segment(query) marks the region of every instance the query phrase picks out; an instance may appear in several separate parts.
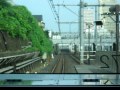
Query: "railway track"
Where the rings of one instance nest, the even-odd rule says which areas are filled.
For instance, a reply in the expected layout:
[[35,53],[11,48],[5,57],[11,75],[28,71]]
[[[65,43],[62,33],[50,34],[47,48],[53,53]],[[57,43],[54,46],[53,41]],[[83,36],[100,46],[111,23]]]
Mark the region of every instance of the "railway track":
[[79,64],[79,61],[78,60],[74,60],[77,58],[72,59],[74,58],[69,57],[72,56],[70,54],[62,53],[61,56],[58,57],[57,62],[53,67],[51,71],[51,73],[77,73],[75,68],[76,67],[74,66]]
[[[83,54],[84,59],[83,59],[85,64],[88,64],[88,62],[91,63],[93,63],[94,65],[95,61],[95,57],[96,59],[95,54],[97,52],[93,51],[88,52],[90,51],[84,51],[84,56]],[[73,58],[76,62],[80,64],[80,55],[75,55],[71,54],[70,57]],[[89,60],[91,61],[88,61]]]
[[[29,53],[17,55],[4,57],[0,57],[0,73],[20,73],[21,70],[21,74],[22,73],[26,73],[24,72],[28,70],[30,69],[31,69],[31,68],[33,64],[40,61],[40,57],[38,57],[38,54],[40,53],[35,53],[37,52],[33,53]],[[30,67],[26,69],[26,67],[29,67],[27,66],[31,66],[31,67]],[[24,70],[22,72],[21,68],[22,69]]]
[[76,57],[72,55],[69,56],[77,63],[80,64],[80,60]]
[[58,58],[58,60],[54,67],[53,68],[51,72],[52,73],[64,73],[65,71],[65,67],[64,58]]
[[[15,68],[14,66],[10,66],[3,68],[0,69],[0,73],[20,73],[16,71],[24,68],[40,60],[39,56],[38,58],[37,56],[36,58],[25,61],[17,64],[16,64]],[[28,70],[29,70],[29,69],[28,68]]]

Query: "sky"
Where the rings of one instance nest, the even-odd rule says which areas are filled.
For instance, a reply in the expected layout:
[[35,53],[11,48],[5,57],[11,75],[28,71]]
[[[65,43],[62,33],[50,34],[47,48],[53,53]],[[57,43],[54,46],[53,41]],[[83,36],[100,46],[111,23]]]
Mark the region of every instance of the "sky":
[[[48,0],[11,0],[15,3],[13,4],[19,5],[23,5],[27,7],[28,9],[32,14],[33,15],[43,15],[43,20],[45,23],[45,28],[52,31],[57,32],[59,31],[57,22],[56,22],[53,14],[48,2]],[[70,22],[74,21],[76,22],[80,19],[79,18],[76,14],[78,14],[79,10],[79,7],[77,6],[67,6],[67,8],[68,8],[74,12],[75,12],[75,14],[71,12],[69,10],[62,6],[59,7],[59,12],[60,22]],[[72,24],[60,24],[61,30],[61,32],[78,32],[78,25],[77,23],[75,24],[76,23]],[[53,0],[54,4],[73,4],[75,5],[79,4],[80,0]],[[84,1],[86,3],[93,4],[97,4],[97,0],[81,0]],[[58,10],[58,6],[55,6],[56,10],[57,12]]]

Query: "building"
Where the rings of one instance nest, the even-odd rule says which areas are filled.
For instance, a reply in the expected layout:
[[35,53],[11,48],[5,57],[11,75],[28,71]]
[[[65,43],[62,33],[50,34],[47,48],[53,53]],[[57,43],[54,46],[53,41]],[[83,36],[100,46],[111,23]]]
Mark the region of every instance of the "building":
[[55,40],[61,40],[61,34],[60,36],[59,32],[52,32],[52,39]]
[[48,30],[45,29],[45,23],[43,21],[43,16],[41,15],[33,15],[38,21],[38,25],[41,26],[46,33],[51,40],[52,36],[52,31]]
[[43,29],[44,31],[45,29],[45,23],[43,21],[43,16],[41,15],[33,15],[37,20],[38,21],[38,25],[42,27]]
[[[101,15],[105,13],[110,13],[109,11],[110,5],[109,7],[103,6],[105,7],[98,7],[99,11],[96,11],[98,12],[97,15],[98,15],[97,20],[102,20],[103,24],[102,28],[101,25],[96,27],[95,28],[95,24],[94,22],[96,21],[95,16],[96,13],[95,8],[93,7],[84,7],[83,14],[84,15],[83,18],[84,19],[82,23],[84,23],[84,31],[83,35],[84,39],[84,50],[86,51],[91,50],[89,51],[93,50],[93,47],[95,43],[96,51],[112,51],[113,49],[113,43],[117,42],[116,41],[115,36],[116,38],[115,33],[116,26],[115,23],[108,15]],[[79,46],[80,42],[79,36],[80,37],[78,32],[75,33],[71,32],[73,33],[67,32],[63,32],[65,33],[61,33],[61,39],[57,39],[57,38],[52,39],[54,44],[61,43],[67,44],[71,44],[71,43],[76,45],[80,48]],[[117,0],[98,0],[100,5],[104,4],[109,5],[107,4],[111,5],[115,5],[117,2]],[[96,29],[96,41],[95,39],[94,32]],[[112,17],[115,19],[115,16]],[[52,35],[55,36],[55,34]],[[90,47],[92,48],[87,48]],[[79,48],[78,50],[80,50]]]
[[[99,10],[100,14],[99,12],[100,16],[100,20],[104,21],[103,22],[103,27],[109,31],[109,32],[113,33],[115,31],[116,25],[114,21],[107,15],[100,15],[106,13],[110,13],[109,10],[110,7],[103,6],[105,7],[100,7]],[[102,4],[114,5],[117,4],[117,0],[99,0],[99,4],[101,5]],[[115,16],[113,16],[111,17],[115,19],[113,20],[116,20]]]
[[85,8],[84,9],[84,28],[85,32],[88,32],[89,27],[88,27],[90,24],[90,32],[93,32],[94,28],[93,24],[94,26],[95,17],[93,16],[95,16],[94,12],[94,8],[87,7]]

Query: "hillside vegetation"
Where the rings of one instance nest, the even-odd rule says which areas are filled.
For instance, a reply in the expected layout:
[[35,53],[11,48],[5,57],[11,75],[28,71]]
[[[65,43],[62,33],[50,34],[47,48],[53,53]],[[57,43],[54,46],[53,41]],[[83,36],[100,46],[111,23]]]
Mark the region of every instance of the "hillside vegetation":
[[50,53],[52,52],[52,41],[48,38],[43,30],[43,28],[38,25],[38,22],[32,15],[25,6],[19,6],[13,5],[9,2],[11,1],[5,0],[0,0],[0,30],[5,31],[8,33],[9,33],[10,36],[14,38],[18,37],[23,39],[24,40],[30,40],[28,41],[32,42],[32,47],[25,49],[27,50],[40,51],[41,53],[45,52]]

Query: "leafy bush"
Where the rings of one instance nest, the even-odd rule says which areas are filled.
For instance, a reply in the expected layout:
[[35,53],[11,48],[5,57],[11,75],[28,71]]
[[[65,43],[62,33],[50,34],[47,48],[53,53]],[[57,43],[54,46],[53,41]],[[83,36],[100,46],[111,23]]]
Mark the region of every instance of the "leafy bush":
[[43,30],[43,28],[38,25],[38,22],[27,9],[25,6],[15,6],[9,5],[9,4],[7,1],[8,5],[5,4],[4,9],[1,3],[0,6],[1,8],[2,6],[0,13],[0,30],[4,30],[8,32],[11,36],[15,38],[16,37],[18,37],[26,40],[26,39],[32,42],[32,45],[31,50],[39,50],[41,52],[49,52],[49,54],[52,50],[52,40],[51,42],[45,34]]

